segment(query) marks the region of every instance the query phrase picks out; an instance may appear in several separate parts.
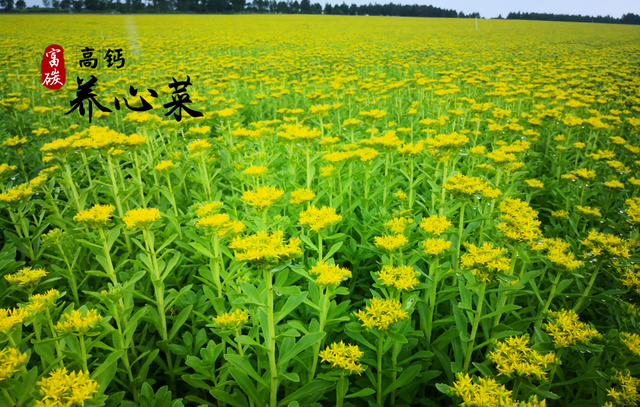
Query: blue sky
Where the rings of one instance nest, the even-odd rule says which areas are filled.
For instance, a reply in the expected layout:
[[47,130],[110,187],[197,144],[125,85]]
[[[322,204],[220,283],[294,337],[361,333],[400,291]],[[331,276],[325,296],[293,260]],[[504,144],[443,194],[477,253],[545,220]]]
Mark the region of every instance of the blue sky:
[[[610,15],[618,18],[628,12],[640,14],[640,0],[611,0],[607,1],[597,0],[505,0],[484,1],[464,0],[431,0],[427,1],[413,0],[394,0],[395,4],[420,4],[431,5],[443,8],[453,9],[467,13],[478,12],[484,17],[497,17],[500,13],[504,17],[510,12],[541,12],[561,14],[603,15]],[[354,3],[359,4],[377,3],[381,4],[391,2],[392,0],[344,0],[348,4]],[[312,3],[319,2],[324,5],[327,1],[334,4],[343,2],[343,0],[311,0]],[[28,6],[37,5],[42,6],[42,0],[25,0]]]

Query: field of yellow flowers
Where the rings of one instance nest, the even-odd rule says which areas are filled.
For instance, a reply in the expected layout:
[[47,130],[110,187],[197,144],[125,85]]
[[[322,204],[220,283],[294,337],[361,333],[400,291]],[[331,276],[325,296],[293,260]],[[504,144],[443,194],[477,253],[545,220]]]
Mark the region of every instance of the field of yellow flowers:
[[[228,406],[232,407],[321,406],[634,406],[640,401],[640,280],[637,251],[640,246],[640,26],[479,20],[477,31],[473,20],[308,16],[1,16],[0,59],[0,406],[133,407]],[[60,91],[41,86],[40,66],[44,49],[53,43],[64,47],[67,82]],[[126,64],[123,69],[79,68],[79,48],[123,48]],[[78,78],[86,84],[94,74],[93,101],[67,114],[78,95]],[[184,110],[180,121],[163,106],[188,94],[194,118]],[[181,97],[170,84],[191,78]]]

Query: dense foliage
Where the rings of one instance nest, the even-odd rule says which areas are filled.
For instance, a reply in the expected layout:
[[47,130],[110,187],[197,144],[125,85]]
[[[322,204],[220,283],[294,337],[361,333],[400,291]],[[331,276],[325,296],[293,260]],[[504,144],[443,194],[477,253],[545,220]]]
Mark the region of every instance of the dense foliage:
[[[640,179],[640,30],[636,27],[524,22],[482,21],[477,32],[472,21],[295,16],[90,16],[0,16],[3,26],[11,27],[0,44],[0,228],[0,406],[9,406],[379,406],[633,406],[640,400],[639,276]],[[67,83],[58,91],[41,86],[40,57],[52,42],[65,48]],[[126,68],[80,69],[74,48],[125,48]],[[169,84],[188,79],[189,107],[203,116],[195,119],[184,111],[181,122],[165,106],[178,98]],[[86,80],[95,75],[94,100],[112,112],[89,106],[68,113],[78,95],[78,78]]]

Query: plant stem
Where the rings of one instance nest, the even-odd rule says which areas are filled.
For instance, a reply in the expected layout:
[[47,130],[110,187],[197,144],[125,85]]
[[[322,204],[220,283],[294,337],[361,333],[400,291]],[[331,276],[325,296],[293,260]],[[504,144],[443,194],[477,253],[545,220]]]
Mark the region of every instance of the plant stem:
[[336,389],[336,407],[341,407],[343,406],[344,398],[344,381],[345,379],[344,372],[342,372],[338,381],[338,383]]
[[556,289],[562,275],[562,274],[559,270],[555,279],[553,283],[547,300],[542,309],[538,314],[541,318],[535,323],[535,327],[539,329],[542,324],[544,315],[549,308],[553,298],[554,298]]
[[435,311],[436,298],[437,284],[437,273],[439,266],[437,257],[436,259],[429,263],[429,279],[431,280],[432,284],[427,294],[428,298],[428,311],[426,331],[426,338],[429,350],[431,347],[432,328],[433,322],[433,318]]
[[457,244],[456,267],[457,268],[459,267],[460,251],[462,238],[464,227],[464,219],[466,204],[466,200],[462,202],[460,212],[459,226],[459,230]]
[[466,352],[464,365],[463,370],[464,372],[468,372],[468,368],[470,364],[475,342],[475,339],[480,321],[482,313],[486,287],[486,283],[482,283],[480,288],[478,303],[475,317],[473,322],[471,335],[469,341]]
[[270,407],[277,407],[278,374],[276,362],[275,330],[274,313],[274,302],[271,271],[264,267],[263,272],[264,279],[266,283],[267,297],[267,308],[268,330],[268,351],[270,371]]
[[82,357],[83,367],[85,373],[89,373],[87,362],[86,346],[85,345],[84,335],[79,335],[80,344]]
[[377,405],[382,407],[382,358],[384,350],[384,340],[383,333],[377,330],[378,334],[377,362]]
[[574,306],[572,310],[575,312],[577,312],[581,306],[588,295],[595,281],[602,264],[603,263],[599,260],[593,272],[590,280],[585,290],[580,297],[578,301]]
[[[329,308],[329,301],[331,296],[329,292],[329,288],[328,287],[324,289],[320,288],[320,301],[321,307],[319,317],[319,332],[324,332],[324,328],[326,323],[327,316]],[[314,344],[314,355],[311,370],[309,381],[310,382],[314,379],[316,368],[317,370],[318,357],[320,349],[324,342],[324,338]]]

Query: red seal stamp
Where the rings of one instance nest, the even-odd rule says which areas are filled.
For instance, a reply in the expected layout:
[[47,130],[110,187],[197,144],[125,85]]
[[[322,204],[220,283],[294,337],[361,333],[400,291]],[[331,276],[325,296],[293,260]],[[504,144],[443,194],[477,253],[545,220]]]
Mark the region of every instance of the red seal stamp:
[[64,61],[64,52],[62,47],[56,44],[54,44],[47,47],[44,52],[43,58],[41,62],[41,81],[43,86],[53,90],[57,90],[64,86],[66,79],[66,71]]

